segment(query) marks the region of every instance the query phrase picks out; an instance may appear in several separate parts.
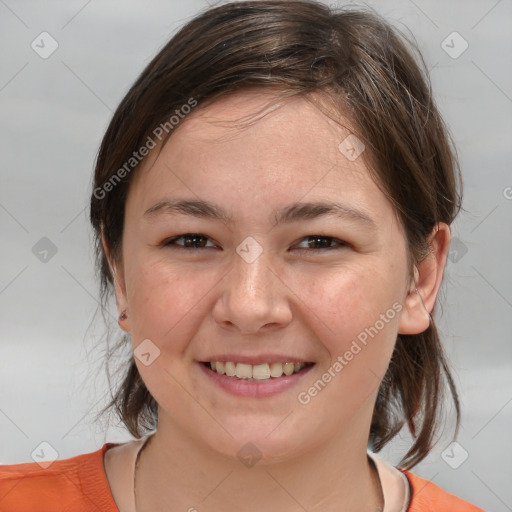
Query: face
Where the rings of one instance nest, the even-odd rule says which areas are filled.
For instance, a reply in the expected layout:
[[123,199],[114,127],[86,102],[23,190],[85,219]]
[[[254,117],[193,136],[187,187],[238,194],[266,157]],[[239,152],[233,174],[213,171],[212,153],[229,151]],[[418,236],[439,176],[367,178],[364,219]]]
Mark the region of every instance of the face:
[[[366,438],[378,387],[389,363],[402,316],[402,303],[409,292],[406,240],[389,201],[372,180],[362,158],[350,153],[350,130],[335,123],[304,98],[278,100],[262,92],[244,93],[226,98],[194,112],[179,126],[157,157],[152,155],[134,178],[127,200],[121,263],[117,269],[117,296],[121,307],[129,312],[122,328],[131,333],[136,360],[141,377],[159,405],[159,421],[193,438],[199,445],[233,456],[246,442],[254,443],[267,459],[285,458],[303,453],[348,431],[361,431]],[[242,126],[239,121],[260,112],[257,121]]]

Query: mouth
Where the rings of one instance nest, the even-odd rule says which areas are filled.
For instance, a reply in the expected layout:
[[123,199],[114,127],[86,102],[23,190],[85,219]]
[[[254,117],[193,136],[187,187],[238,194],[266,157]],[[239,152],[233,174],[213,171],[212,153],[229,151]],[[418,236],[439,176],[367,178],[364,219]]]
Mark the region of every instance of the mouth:
[[253,365],[245,363],[228,361],[214,361],[210,362],[202,362],[204,366],[217,374],[236,379],[248,381],[255,381],[264,382],[297,374],[314,365],[312,362],[280,362],[264,363]]
[[202,374],[208,378],[208,389],[221,389],[230,394],[238,397],[255,398],[263,398],[278,395],[297,386],[314,367],[315,363],[302,361],[268,362],[263,362],[258,358],[253,365],[246,362],[224,361],[204,361],[197,364]]

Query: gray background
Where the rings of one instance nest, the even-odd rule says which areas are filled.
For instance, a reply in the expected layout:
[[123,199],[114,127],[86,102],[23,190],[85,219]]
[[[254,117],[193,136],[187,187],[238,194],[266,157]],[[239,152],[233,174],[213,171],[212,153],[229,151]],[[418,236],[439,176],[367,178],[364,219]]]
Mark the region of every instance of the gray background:
[[[124,441],[130,438],[122,428],[94,422],[94,413],[105,403],[106,383],[101,366],[104,353],[102,318],[93,321],[97,306],[98,288],[94,273],[87,205],[91,173],[98,145],[113,111],[139,72],[178,27],[208,4],[201,2],[147,1],[26,1],[0,0],[0,68],[1,156],[0,221],[1,225],[0,276],[0,464],[31,461],[31,453],[45,440],[63,458],[98,449],[106,441]],[[415,472],[490,511],[512,510],[512,439],[511,432],[512,398],[512,241],[512,143],[511,0],[450,1],[392,0],[368,3],[396,25],[410,29],[419,43],[429,68],[437,100],[458,146],[465,185],[464,209],[453,228],[453,243],[437,321],[453,364],[463,404],[463,421],[457,447],[444,453],[453,466],[459,464],[468,452],[468,458],[455,470],[441,457],[451,440],[448,434]],[[30,47],[43,30],[49,32],[60,46],[45,60]],[[455,30],[470,46],[456,59],[447,54],[441,44]],[[395,463],[407,440],[399,439],[384,452]],[[453,53],[461,50],[463,41],[452,36],[443,45]]]

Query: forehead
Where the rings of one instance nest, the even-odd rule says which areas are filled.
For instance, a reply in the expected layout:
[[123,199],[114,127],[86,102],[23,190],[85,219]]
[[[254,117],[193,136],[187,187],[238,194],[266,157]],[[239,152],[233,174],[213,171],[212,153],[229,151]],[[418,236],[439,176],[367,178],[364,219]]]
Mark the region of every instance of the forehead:
[[[262,144],[267,153],[277,153],[290,150],[290,146],[295,146],[296,152],[313,151],[332,156],[337,154],[338,144],[352,132],[351,122],[347,117],[335,112],[330,108],[333,119],[320,110],[330,110],[322,94],[297,95],[289,97],[278,96],[275,91],[250,90],[229,95],[221,99],[201,105],[187,117],[179,128],[173,135],[174,142],[181,144],[187,140],[193,143],[215,143],[220,146],[225,142],[227,146],[234,141],[248,143],[248,146]],[[247,153],[248,147],[242,147]],[[230,149],[235,150],[234,144]]]
[[[362,158],[347,151],[354,147],[354,136],[350,120],[338,114],[335,121],[318,107],[330,108],[319,97],[278,97],[275,92],[261,91],[245,91],[199,106],[181,122],[151,165],[145,165],[137,177],[136,189],[147,199],[141,207],[148,207],[147,201],[163,200],[164,191],[173,191],[225,203],[227,199],[245,198],[245,205],[262,210],[264,206],[277,207],[288,201],[348,198],[354,205],[380,210],[379,215],[388,214],[391,206],[373,180]],[[355,151],[361,151],[356,139]]]

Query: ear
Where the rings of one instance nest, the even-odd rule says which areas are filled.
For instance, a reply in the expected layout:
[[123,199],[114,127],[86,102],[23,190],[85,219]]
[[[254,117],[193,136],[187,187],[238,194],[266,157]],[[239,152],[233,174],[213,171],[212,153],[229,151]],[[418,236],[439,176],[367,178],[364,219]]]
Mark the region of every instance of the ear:
[[102,243],[103,249],[110,267],[110,271],[114,281],[117,310],[118,310],[118,323],[121,329],[126,332],[130,332],[130,323],[128,313],[128,306],[123,266],[115,262],[114,258],[112,257],[111,252],[106,240],[104,233],[102,231]]
[[434,307],[436,298],[441,285],[447,258],[451,236],[449,226],[444,223],[437,223],[429,236],[430,254],[414,267],[414,277],[409,287],[408,293],[403,303],[403,309],[398,330],[398,334],[418,334],[424,332],[429,326],[431,319],[430,314]]

